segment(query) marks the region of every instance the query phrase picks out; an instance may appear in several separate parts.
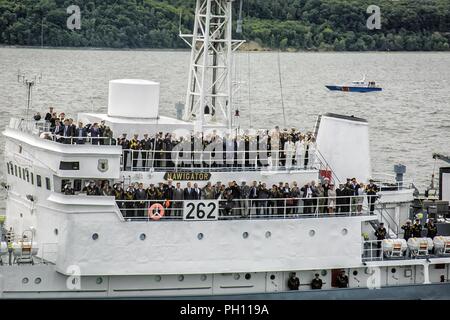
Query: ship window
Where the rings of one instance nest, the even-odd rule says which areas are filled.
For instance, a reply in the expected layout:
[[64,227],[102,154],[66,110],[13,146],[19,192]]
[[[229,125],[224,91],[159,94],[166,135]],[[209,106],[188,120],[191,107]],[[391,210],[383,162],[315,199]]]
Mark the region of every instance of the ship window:
[[14,174],[17,178],[17,165],[14,165]]
[[10,166],[8,162],[7,167],[7,171],[9,175],[10,173]]
[[30,180],[30,177],[28,169],[25,170],[26,178],[26,179],[29,184]]
[[31,184],[34,185],[34,175],[32,171],[31,174]]
[[36,175],[36,182],[38,187],[42,187],[42,179],[40,175]]
[[62,161],[61,160],[59,169],[62,170],[79,170],[79,162],[66,162]]
[[26,172],[25,168],[22,168],[22,177],[25,181],[26,177],[25,170]]
[[22,179],[22,171],[20,167],[18,167],[18,174],[20,179]]
[[51,190],[51,187],[50,178],[46,177],[46,186],[47,190]]
[[13,165],[14,164],[10,163],[10,167],[11,175],[15,174],[13,173],[14,171]]

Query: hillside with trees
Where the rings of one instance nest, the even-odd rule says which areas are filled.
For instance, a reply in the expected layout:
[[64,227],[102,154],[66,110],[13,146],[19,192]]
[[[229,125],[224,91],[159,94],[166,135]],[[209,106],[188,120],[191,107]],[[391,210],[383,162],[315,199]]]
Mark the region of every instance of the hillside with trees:
[[[280,49],[335,51],[365,51],[369,50],[396,51],[445,51],[450,50],[450,0],[253,0],[244,0],[244,22],[243,33],[235,36],[257,43],[263,48]],[[54,47],[148,48],[186,48],[185,44],[178,36],[180,25],[183,32],[189,32],[193,24],[193,11],[195,0],[0,0],[0,45],[40,46],[43,35],[43,45]],[[69,30],[66,25],[69,15],[65,10],[71,5],[78,5],[81,10],[81,30]],[[381,9],[381,29],[369,30],[366,25],[367,20],[371,14],[366,12],[369,5],[378,5]],[[239,5],[237,0],[234,7],[236,16]]]

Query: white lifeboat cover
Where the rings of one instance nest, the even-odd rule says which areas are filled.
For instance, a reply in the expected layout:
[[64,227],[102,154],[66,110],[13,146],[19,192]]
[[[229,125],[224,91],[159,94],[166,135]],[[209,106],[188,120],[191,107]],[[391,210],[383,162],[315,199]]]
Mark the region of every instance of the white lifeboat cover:
[[421,244],[424,243],[426,243],[428,248],[428,250],[432,249],[434,245],[433,244],[433,240],[430,238],[412,238],[408,239],[408,247],[412,250],[417,250],[419,249]]
[[436,249],[442,249],[444,248],[446,243],[447,243],[447,246],[450,246],[450,236],[436,236],[435,238],[434,236],[433,242]]
[[394,245],[399,245],[401,246],[401,250],[402,252],[406,250],[407,248],[407,244],[406,240],[402,239],[384,239],[383,242],[383,251],[388,252],[392,252],[394,248]]

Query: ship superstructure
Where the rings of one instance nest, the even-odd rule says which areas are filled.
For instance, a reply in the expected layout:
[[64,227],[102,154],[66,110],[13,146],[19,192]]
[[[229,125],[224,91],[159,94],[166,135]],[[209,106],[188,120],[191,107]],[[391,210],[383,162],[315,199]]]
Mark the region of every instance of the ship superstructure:
[[[323,294],[338,298],[382,297],[380,288],[386,289],[386,297],[398,296],[397,288],[408,298],[449,298],[450,240],[443,234],[433,239],[418,237],[404,242],[400,226],[410,217],[410,206],[414,190],[409,182],[397,177],[372,173],[370,161],[369,128],[366,119],[329,113],[320,116],[308,144],[308,157],[297,163],[279,162],[280,152],[277,131],[255,136],[254,147],[246,147],[245,129],[235,127],[232,97],[231,68],[233,51],[239,43],[231,40],[231,0],[197,0],[185,118],[178,120],[159,115],[159,84],[151,81],[130,79],[110,81],[108,114],[81,113],[77,121],[91,124],[104,122],[115,134],[102,144],[93,136],[71,136],[52,134],[48,122],[14,118],[4,131],[7,204],[4,232],[15,235],[9,246],[13,260],[10,266],[8,246],[4,240],[0,249],[3,264],[0,268],[0,293],[3,298],[59,298],[184,297],[323,298]],[[295,198],[211,198],[127,200],[105,195],[89,195],[89,184],[101,181],[111,185],[141,183],[145,185],[196,183],[203,190],[209,182],[256,181],[270,185],[295,181],[301,188],[314,181],[338,185],[353,177],[364,182],[372,180],[377,187],[376,194],[335,197],[346,210],[329,211],[320,197],[302,196]],[[119,144],[121,137],[148,134],[153,137],[160,132],[189,136],[188,142],[169,152],[153,147],[147,150],[136,150]],[[216,146],[224,146],[223,139],[232,135],[238,141],[236,149],[191,148],[196,139],[207,135],[220,137]],[[374,232],[383,222],[388,232],[385,240],[377,242]],[[294,272],[300,280],[299,290],[289,290],[288,281]],[[338,288],[336,281],[342,270],[348,277],[348,288]],[[311,290],[310,282],[318,273],[323,282],[322,290]],[[271,150],[258,147],[269,135],[272,139]],[[67,184],[72,186],[73,193],[65,193]]]

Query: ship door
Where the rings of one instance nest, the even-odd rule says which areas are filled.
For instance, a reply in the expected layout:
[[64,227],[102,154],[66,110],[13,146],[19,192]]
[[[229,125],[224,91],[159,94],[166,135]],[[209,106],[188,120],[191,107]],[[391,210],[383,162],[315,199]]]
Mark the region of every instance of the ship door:
[[340,273],[343,270],[341,269],[332,269],[331,278],[331,286],[334,287],[338,287],[337,278]]
[[266,274],[266,291],[269,292],[275,292],[282,291],[283,289],[283,281],[282,276],[283,276],[281,272],[269,272],[267,273]]

